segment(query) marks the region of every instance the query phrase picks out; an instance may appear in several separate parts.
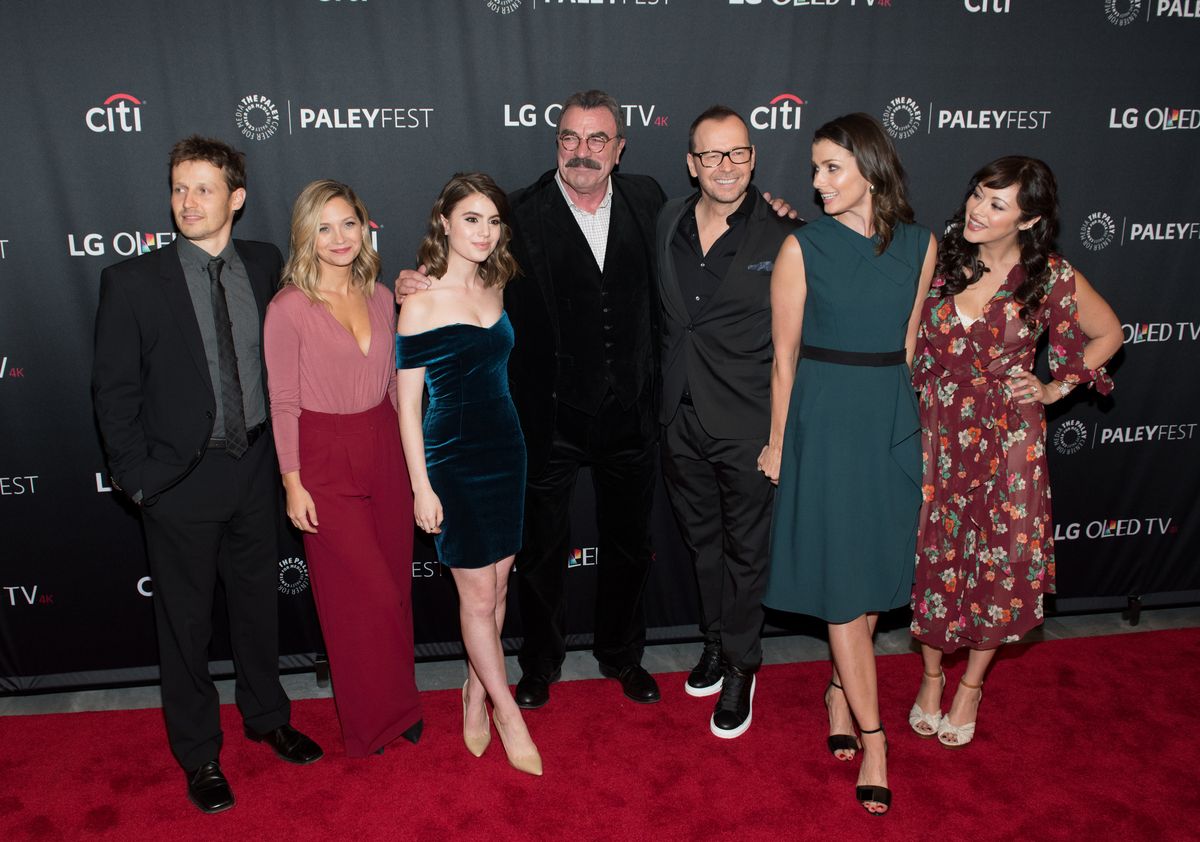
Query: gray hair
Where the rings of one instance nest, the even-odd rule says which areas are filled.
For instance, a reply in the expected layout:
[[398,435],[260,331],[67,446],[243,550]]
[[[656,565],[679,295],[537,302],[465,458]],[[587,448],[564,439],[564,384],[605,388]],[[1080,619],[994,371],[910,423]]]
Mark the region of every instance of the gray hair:
[[601,90],[594,89],[574,93],[567,98],[562,105],[559,118],[571,107],[576,107],[586,110],[601,108],[607,109],[612,115],[616,124],[618,137],[623,137],[625,126],[622,109],[613,97]]

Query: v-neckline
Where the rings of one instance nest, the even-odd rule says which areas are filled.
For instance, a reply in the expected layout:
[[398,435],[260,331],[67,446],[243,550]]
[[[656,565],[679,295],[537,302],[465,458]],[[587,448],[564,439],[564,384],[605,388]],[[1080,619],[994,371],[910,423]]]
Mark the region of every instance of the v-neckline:
[[328,316],[347,337],[352,341],[356,348],[360,353],[363,359],[369,358],[374,336],[374,328],[371,324],[370,301],[367,301],[368,313],[368,326],[370,330],[370,334],[367,338],[367,350],[363,351],[362,346],[354,333],[336,318],[328,306],[325,307],[325,311]]
[[958,303],[958,294],[951,296],[951,300],[956,318],[964,331],[969,332],[975,325],[986,322],[986,314],[988,309],[1009,286],[1014,275],[1022,265],[1018,260],[1013,266],[990,297],[983,303],[978,316],[967,322],[960,311]]

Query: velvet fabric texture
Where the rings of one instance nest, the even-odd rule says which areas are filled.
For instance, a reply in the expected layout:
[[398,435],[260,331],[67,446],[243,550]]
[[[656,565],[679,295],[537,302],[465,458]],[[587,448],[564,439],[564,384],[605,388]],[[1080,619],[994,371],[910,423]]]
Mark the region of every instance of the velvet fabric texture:
[[435,543],[440,561],[448,567],[483,567],[518,552],[522,540],[526,458],[524,438],[508,389],[507,364],[515,335],[506,313],[489,328],[466,324],[448,325],[418,334],[397,336],[397,368],[424,368],[429,400],[423,423],[426,464],[431,485],[442,503],[444,519]]

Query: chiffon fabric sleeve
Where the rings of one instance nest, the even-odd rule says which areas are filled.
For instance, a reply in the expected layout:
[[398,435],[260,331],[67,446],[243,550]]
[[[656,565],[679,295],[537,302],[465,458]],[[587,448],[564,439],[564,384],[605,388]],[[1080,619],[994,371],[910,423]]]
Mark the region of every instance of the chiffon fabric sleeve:
[[1071,384],[1087,384],[1101,394],[1109,394],[1115,385],[1103,365],[1093,370],[1087,367],[1083,354],[1087,339],[1079,324],[1075,272],[1069,263],[1059,255],[1052,255],[1049,266],[1050,273],[1045,300],[1045,311],[1047,315],[1048,355],[1051,372],[1055,379]]
[[296,320],[295,308],[288,300],[287,289],[268,305],[264,326],[264,356],[268,373],[269,399],[273,433],[281,475],[300,469],[299,447],[300,383],[300,359],[302,335]]

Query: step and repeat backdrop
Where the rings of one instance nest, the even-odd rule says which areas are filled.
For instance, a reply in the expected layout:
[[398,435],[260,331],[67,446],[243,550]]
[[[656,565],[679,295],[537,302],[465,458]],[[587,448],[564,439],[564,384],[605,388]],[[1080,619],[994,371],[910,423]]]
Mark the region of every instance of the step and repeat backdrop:
[[[851,110],[880,118],[905,160],[918,219],[935,230],[956,210],[971,172],[998,155],[1020,153],[1043,157],[1058,174],[1062,196],[1060,248],[1114,306],[1126,332],[1111,399],[1080,393],[1052,409],[1048,442],[1054,486],[1060,610],[1144,595],[1193,600],[1200,591],[1200,376],[1200,49],[1200,4],[1194,0],[269,0],[190,3],[127,1],[6,3],[0,16],[0,453],[0,688],[12,690],[153,679],[156,661],[149,581],[137,514],[109,487],[88,393],[100,269],[172,241],[166,152],[178,138],[199,132],[231,141],[248,155],[248,199],[234,236],[286,245],[291,204],[304,183],[323,176],[353,184],[367,203],[387,282],[412,263],[427,213],[443,182],[457,170],[484,169],[510,190],[528,184],[554,165],[557,104],[574,90],[602,87],[623,103],[628,130],[622,171],[654,175],[671,196],[692,191],[685,166],[688,124],[704,108],[720,101],[746,115],[758,153],[756,183],[813,217],[820,213],[809,180],[810,133],[824,121]],[[656,563],[647,598],[653,636],[686,633],[695,616],[692,574],[661,493],[655,512]],[[301,544],[281,527],[279,582],[285,664],[300,665],[321,648]],[[449,655],[458,643],[455,594],[428,544],[412,560],[419,656]],[[598,552],[587,475],[575,495],[575,547],[568,557],[572,632],[587,641]]]

